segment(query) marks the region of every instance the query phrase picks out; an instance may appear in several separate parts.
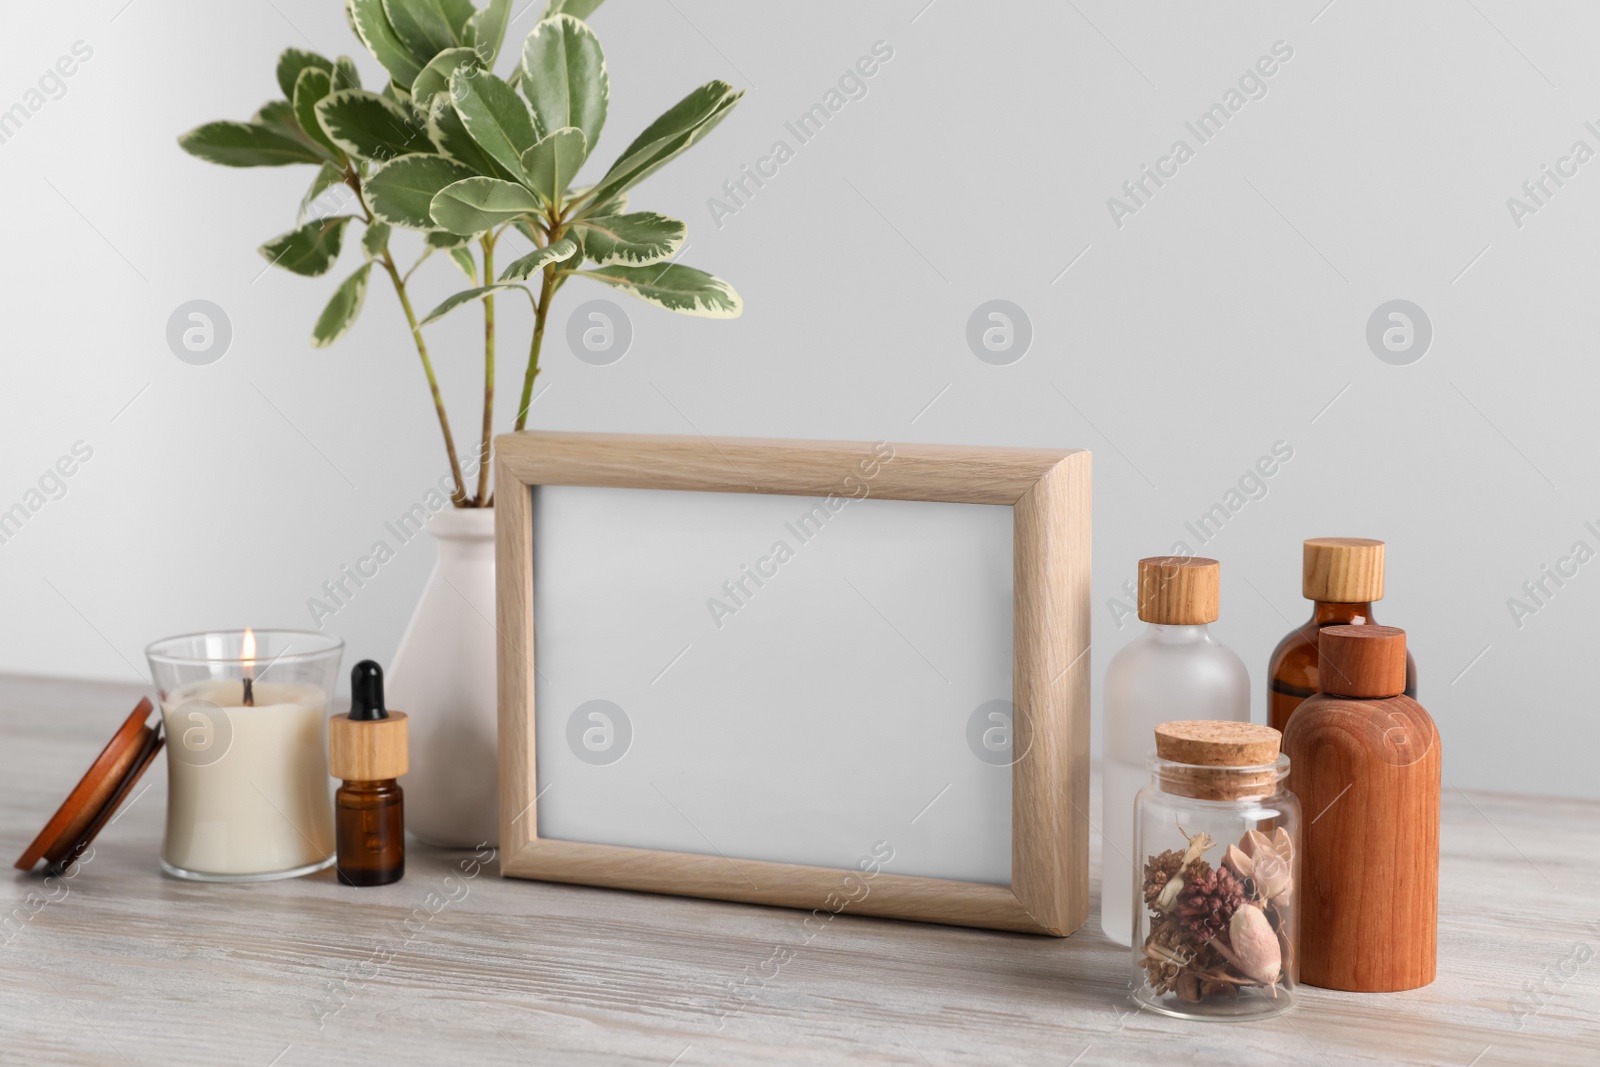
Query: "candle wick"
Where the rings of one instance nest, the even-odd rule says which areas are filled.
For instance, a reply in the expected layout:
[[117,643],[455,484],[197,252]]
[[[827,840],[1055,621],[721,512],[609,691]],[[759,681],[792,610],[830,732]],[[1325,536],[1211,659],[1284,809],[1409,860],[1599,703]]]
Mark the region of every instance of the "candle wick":
[[247,675],[243,679],[243,706],[248,707],[254,707],[253,682],[253,678]]

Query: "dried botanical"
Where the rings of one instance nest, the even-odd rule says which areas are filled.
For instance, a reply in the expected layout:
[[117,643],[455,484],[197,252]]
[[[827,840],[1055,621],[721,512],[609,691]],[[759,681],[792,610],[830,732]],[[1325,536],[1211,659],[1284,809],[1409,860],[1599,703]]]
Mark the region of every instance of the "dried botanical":
[[1156,901],[1170,880],[1177,875],[1183,866],[1183,854],[1174,850],[1168,850],[1148,859],[1144,868],[1143,897],[1146,905],[1153,911],[1165,910],[1156,906]]
[[1191,874],[1177,899],[1174,910],[1186,929],[1191,931],[1199,943],[1203,944],[1222,931],[1245,899],[1242,885],[1226,867],[1212,869],[1207,865],[1204,870]]
[[1293,844],[1281,827],[1270,837],[1252,829],[1235,845],[1229,845],[1220,863],[1214,868],[1202,854],[1217,844],[1206,833],[1184,834],[1189,846],[1182,852],[1168,850],[1147,858],[1144,868],[1143,900],[1152,915],[1140,962],[1149,988],[1157,995],[1170,995],[1190,1003],[1216,996],[1238,997],[1242,988],[1264,988],[1274,994],[1288,967],[1292,949],[1288,911],[1292,894]]

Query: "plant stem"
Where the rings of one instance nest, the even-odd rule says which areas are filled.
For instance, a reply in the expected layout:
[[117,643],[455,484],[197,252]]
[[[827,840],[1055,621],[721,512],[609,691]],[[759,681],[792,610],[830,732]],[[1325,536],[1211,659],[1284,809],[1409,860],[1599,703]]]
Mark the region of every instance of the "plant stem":
[[431,363],[429,355],[408,296],[405,284],[401,279],[391,257],[385,250],[383,264],[392,281],[405,314],[416,345],[435,406],[444,440],[455,488],[450,500],[458,507],[471,506],[463,480],[455,446],[441,394]]
[[[484,298],[485,330],[484,350],[485,370],[484,398],[481,435],[477,459],[479,471],[476,499],[476,506],[485,507],[489,474],[488,456],[492,432],[495,384],[495,331],[494,296],[491,292]],[[483,280],[485,285],[493,284],[495,233],[485,233],[481,241],[483,256]]]
[[[447,415],[428,352],[407,293],[405,280],[401,277],[390,253],[386,248],[380,262],[390,277],[408,322],[425,374],[435,406],[449,461],[455,489],[451,496],[452,503],[461,508],[469,504]],[[347,167],[343,179],[355,192],[368,225],[375,220],[365,201],[359,175],[353,167]]]
[[518,412],[514,430],[521,431],[525,426],[535,380],[539,371],[539,359],[548,311],[552,296],[557,265],[551,264],[544,269],[540,296],[536,308],[534,329]]

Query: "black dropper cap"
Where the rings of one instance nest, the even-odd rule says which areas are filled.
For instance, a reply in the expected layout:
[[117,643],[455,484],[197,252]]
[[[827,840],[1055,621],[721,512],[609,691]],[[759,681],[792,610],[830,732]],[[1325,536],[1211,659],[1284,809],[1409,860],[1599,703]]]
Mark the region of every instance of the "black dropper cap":
[[389,717],[384,705],[383,676],[382,669],[376,661],[362,660],[352,668],[351,679],[352,703],[348,718],[357,721],[372,721],[385,719]]

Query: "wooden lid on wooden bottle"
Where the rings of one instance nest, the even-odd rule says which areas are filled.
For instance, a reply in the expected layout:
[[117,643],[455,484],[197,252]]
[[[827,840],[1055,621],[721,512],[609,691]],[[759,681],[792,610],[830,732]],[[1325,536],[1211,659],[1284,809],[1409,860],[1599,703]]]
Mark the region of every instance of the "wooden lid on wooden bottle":
[[1164,723],[1155,729],[1157,757],[1177,766],[1161,766],[1158,771],[1163,791],[1196,798],[1224,800],[1275,793],[1281,770],[1275,766],[1280,754],[1282,735],[1277,729],[1248,722],[1195,720]]
[[1331,537],[1306,539],[1303,546],[1303,596],[1308,599],[1336,603],[1365,603],[1382,599],[1384,592],[1384,566],[1385,542],[1374,539]]
[[1393,626],[1369,625],[1340,625],[1324,627],[1318,633],[1319,666],[1318,684],[1321,691],[1330,695],[1363,698],[1388,698],[1404,693],[1406,678],[1406,636],[1404,630]]
[[1138,616],[1142,621],[1165,625],[1200,625],[1215,621],[1219,617],[1220,565],[1217,560],[1199,557],[1166,556],[1141,559],[1138,565]]

